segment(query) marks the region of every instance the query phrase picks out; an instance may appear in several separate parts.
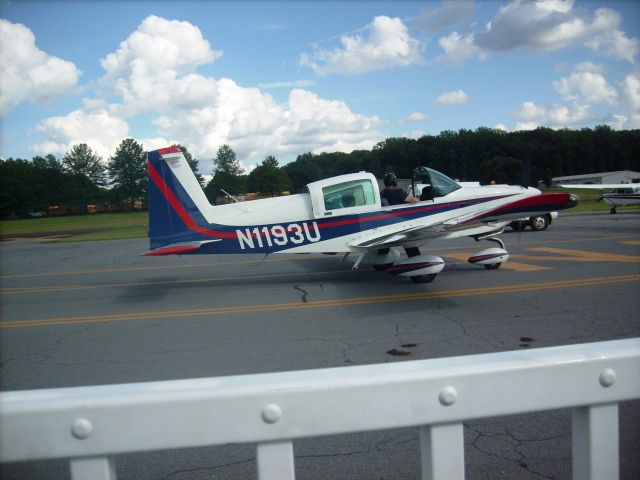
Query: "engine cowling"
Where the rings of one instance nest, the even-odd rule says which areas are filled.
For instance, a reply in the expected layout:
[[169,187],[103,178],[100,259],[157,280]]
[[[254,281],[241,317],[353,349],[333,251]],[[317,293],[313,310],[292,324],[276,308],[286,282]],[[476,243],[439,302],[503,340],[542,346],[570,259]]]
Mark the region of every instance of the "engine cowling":
[[440,256],[425,254],[414,256],[396,263],[390,267],[387,271],[393,274],[406,277],[412,277],[422,275],[429,275],[436,274],[442,271],[444,267],[444,261]]

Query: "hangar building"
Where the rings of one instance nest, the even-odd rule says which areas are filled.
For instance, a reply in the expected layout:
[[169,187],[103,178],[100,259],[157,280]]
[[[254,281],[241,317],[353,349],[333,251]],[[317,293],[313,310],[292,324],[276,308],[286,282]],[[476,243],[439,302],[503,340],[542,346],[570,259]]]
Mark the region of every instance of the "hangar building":
[[623,171],[606,172],[566,176],[552,178],[552,185],[561,184],[608,184],[633,183],[633,179],[640,179],[640,172],[628,170],[621,170]]

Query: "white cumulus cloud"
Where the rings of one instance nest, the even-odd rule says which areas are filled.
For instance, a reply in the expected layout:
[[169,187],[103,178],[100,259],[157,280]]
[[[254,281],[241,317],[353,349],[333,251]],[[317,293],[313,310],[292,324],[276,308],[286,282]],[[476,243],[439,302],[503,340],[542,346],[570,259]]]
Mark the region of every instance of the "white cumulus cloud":
[[616,103],[618,96],[616,91],[606,80],[602,74],[583,71],[572,73],[569,77],[565,77],[553,82],[554,89],[567,101],[581,101],[591,103],[603,103],[611,105]]
[[74,145],[81,143],[86,143],[105,161],[112,155],[119,144],[129,133],[129,127],[125,121],[111,115],[104,109],[96,109],[94,110],[76,110],[65,116],[51,117],[38,124],[37,129],[47,140],[34,146],[34,152],[42,154],[50,153],[64,155]]
[[581,104],[547,106],[538,104],[526,100],[515,114],[517,121],[516,130],[530,130],[542,126],[553,128],[566,128],[582,126],[593,120],[594,118],[589,105],[579,105]]
[[603,28],[590,38],[586,40],[585,45],[594,51],[604,56],[620,60],[626,60],[633,64],[640,48],[640,41],[636,38],[628,38],[624,32],[612,26],[618,26],[622,23],[620,14],[611,10],[603,8],[596,11],[596,22],[600,17]]
[[622,83],[622,90],[625,101],[634,114],[640,113],[640,72],[636,71],[626,76]]
[[405,118],[401,119],[398,123],[401,125],[427,120],[429,117],[425,114],[421,112],[414,112]]
[[582,45],[606,57],[634,62],[640,48],[640,42],[636,37],[630,38],[621,30],[622,18],[618,12],[608,8],[599,8],[593,14],[583,8],[576,7],[573,0],[543,0],[535,1],[513,0],[500,9],[483,30],[472,31],[463,35],[455,32],[439,39],[439,44],[445,53],[438,58],[445,61],[459,61],[491,53],[523,48],[545,51],[553,51],[576,45]]
[[468,59],[476,57],[480,59],[485,59],[486,55],[479,49],[475,43],[473,33],[462,35],[455,31],[450,34],[439,39],[438,43],[444,53],[437,57],[438,61],[449,63],[459,64]]
[[454,91],[448,92],[441,95],[436,99],[436,103],[449,106],[454,105],[459,105],[467,103],[469,100],[468,96],[463,90],[459,89]]
[[73,63],[48,54],[37,47],[34,35],[30,29],[23,25],[0,19],[0,116],[4,114],[24,101],[32,101],[38,103],[44,103],[51,100],[75,87],[82,72]]
[[192,73],[198,66],[210,63],[222,55],[221,51],[213,50],[198,28],[187,22],[168,20],[155,16],[149,16],[141,23],[136,31],[120,44],[118,50],[105,56],[101,63],[106,72],[102,79],[103,84],[111,88],[123,99],[125,106],[122,114],[131,115],[146,110],[193,107],[208,102],[216,94],[214,85],[206,78]]
[[[166,138],[166,144],[179,143],[187,147],[194,156],[202,160],[213,158],[221,145],[228,144],[234,149],[239,160],[246,165],[264,160],[267,155],[291,156],[306,152],[337,151],[370,148],[384,137],[378,128],[381,123],[377,116],[367,117],[353,112],[345,102],[324,99],[305,89],[292,89],[286,102],[278,102],[268,93],[259,88],[243,87],[230,78],[215,78],[197,73],[197,68],[218,58],[222,53],[212,48],[199,29],[187,22],[170,21],[156,16],[146,18],[130,36],[101,61],[105,71],[101,84],[115,93],[121,103],[109,103],[98,98],[84,100],[84,107],[67,115],[44,120],[37,129],[46,139],[35,147],[37,151],[63,153],[75,143],[86,143],[107,159],[124,137],[136,135],[130,129],[127,120],[142,116],[150,119],[155,132],[145,132],[144,138],[136,138],[147,148],[157,148]],[[285,88],[279,85],[267,85],[263,88]]]
[[401,19],[378,15],[366,29],[367,35],[363,36],[359,34],[342,36],[340,40],[342,46],[331,50],[316,48],[311,54],[303,53],[300,58],[300,65],[311,68],[317,75],[339,74],[344,75],[354,75],[387,68],[408,66],[422,63],[422,53],[424,48],[420,41],[412,37]]

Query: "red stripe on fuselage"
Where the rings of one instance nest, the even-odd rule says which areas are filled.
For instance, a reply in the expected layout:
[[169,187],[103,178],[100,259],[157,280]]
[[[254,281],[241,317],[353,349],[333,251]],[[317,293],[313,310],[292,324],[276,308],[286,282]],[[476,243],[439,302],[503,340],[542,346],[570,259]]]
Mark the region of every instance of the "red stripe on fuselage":
[[548,193],[546,194],[536,195],[524,198],[508,204],[498,207],[485,215],[492,215],[497,214],[514,209],[530,207],[546,206],[551,205],[565,204],[569,202],[569,193]]
[[[357,218],[340,220],[333,222],[326,222],[319,224],[319,228],[323,228],[346,225],[356,223],[361,223],[402,215],[406,212],[411,214],[418,213],[441,208],[445,206],[449,207],[454,206],[478,203],[478,199],[471,199],[462,201],[447,203],[437,204],[426,206],[403,208],[396,211],[375,215],[364,218]],[[495,197],[482,199],[484,201],[489,201],[511,195],[501,195]]]

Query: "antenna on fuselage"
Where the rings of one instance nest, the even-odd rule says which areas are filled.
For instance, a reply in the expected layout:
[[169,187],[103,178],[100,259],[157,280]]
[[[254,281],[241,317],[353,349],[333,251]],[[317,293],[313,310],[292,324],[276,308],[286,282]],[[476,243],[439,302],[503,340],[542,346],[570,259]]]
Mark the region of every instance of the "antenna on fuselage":
[[231,198],[237,203],[240,203],[240,201],[234,196],[229,193],[223,189],[221,188],[220,190],[226,195]]
[[240,200],[227,192],[223,189],[219,189],[229,197],[233,199],[238,205],[237,207],[242,211],[245,213],[248,213],[249,211],[249,207],[248,209],[245,205],[241,205],[242,201],[241,203]]

